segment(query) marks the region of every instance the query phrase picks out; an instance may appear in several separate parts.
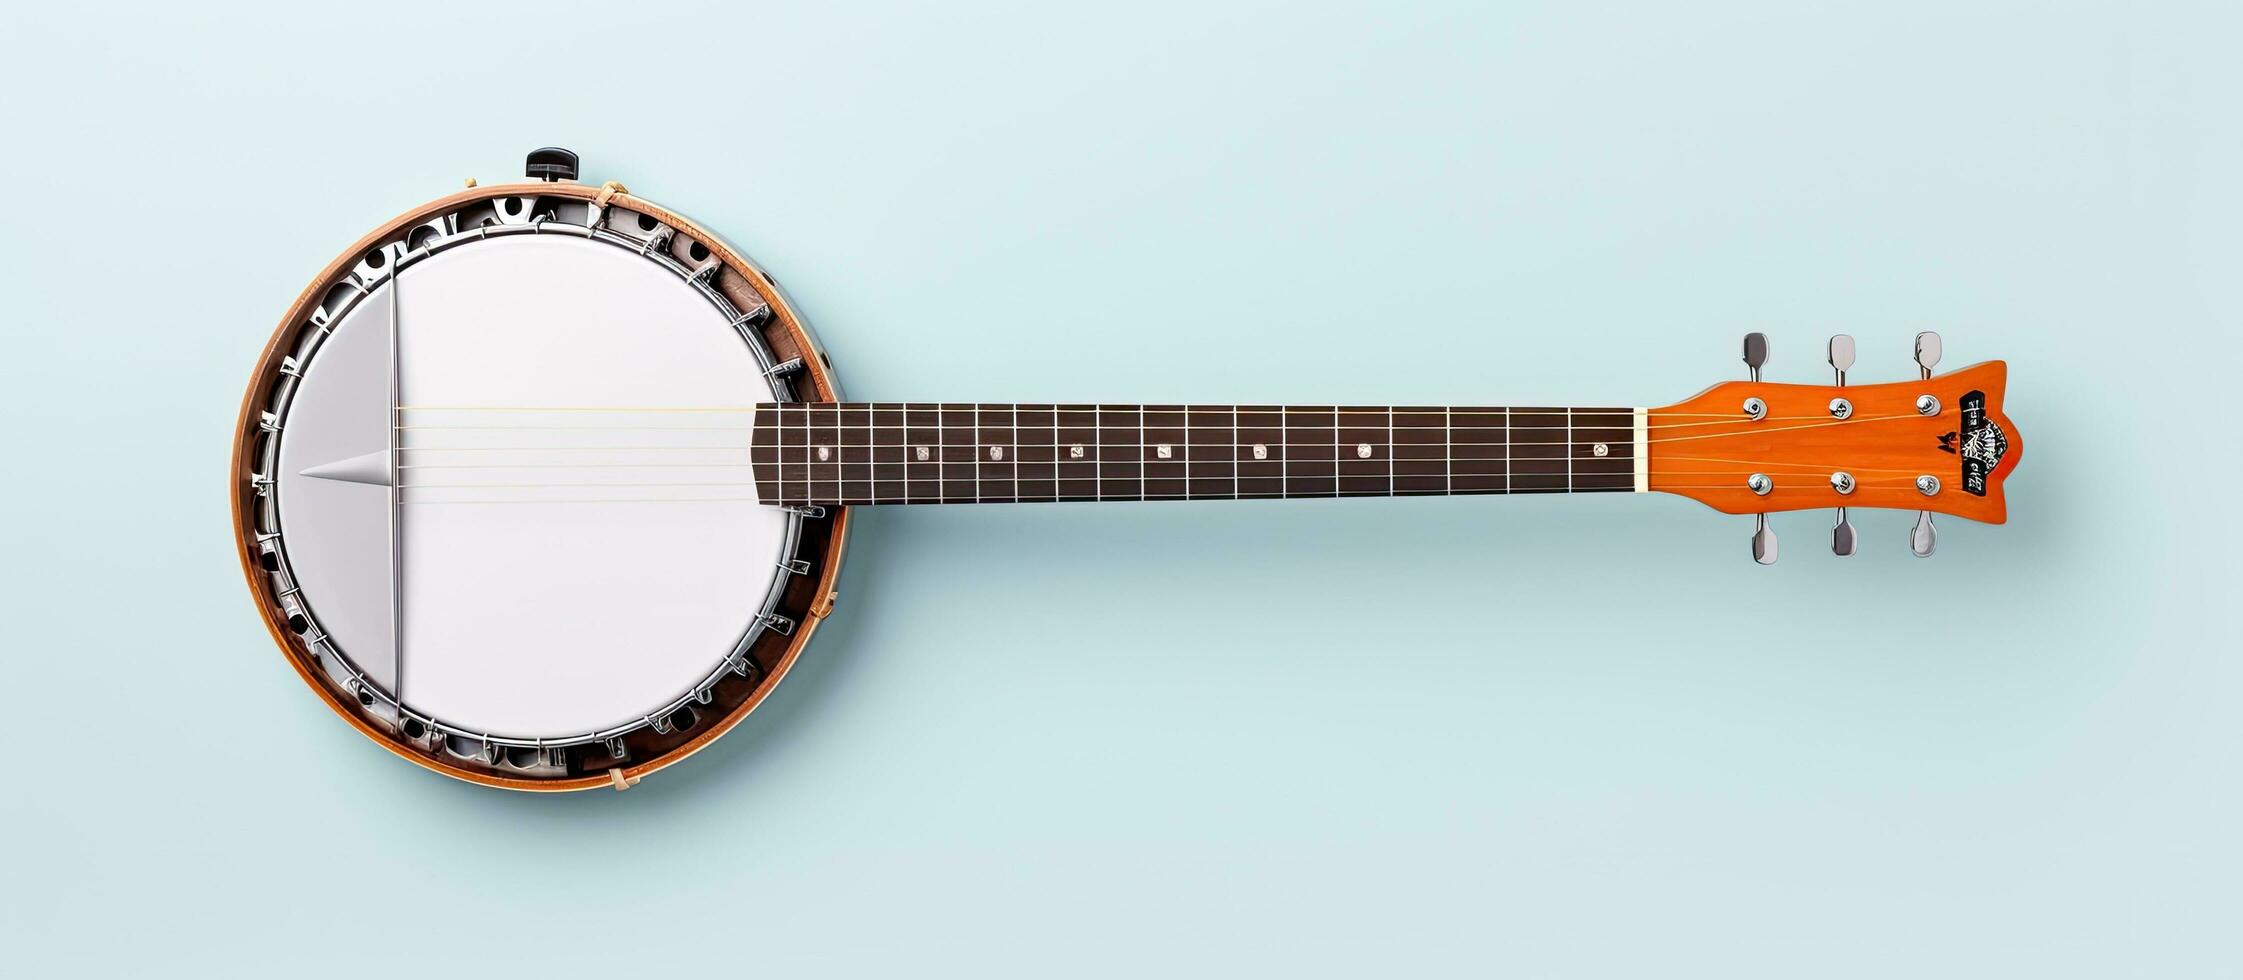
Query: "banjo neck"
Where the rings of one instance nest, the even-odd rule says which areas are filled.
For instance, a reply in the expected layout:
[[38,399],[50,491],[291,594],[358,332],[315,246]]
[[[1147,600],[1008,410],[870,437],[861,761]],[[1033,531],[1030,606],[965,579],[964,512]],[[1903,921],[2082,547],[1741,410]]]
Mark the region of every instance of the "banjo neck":
[[760,499],[789,506],[1355,497],[1647,491],[1645,411],[1631,408],[879,403],[789,403],[757,406],[750,459]]

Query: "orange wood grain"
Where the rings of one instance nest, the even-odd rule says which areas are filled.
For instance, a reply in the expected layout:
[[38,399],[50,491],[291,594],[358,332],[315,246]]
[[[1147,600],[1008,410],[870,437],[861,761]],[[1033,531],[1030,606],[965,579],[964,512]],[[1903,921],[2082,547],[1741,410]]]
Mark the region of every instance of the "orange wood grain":
[[[1741,514],[1838,507],[1925,510],[1991,523],[2007,519],[2003,483],[2023,458],[2023,437],[2002,410],[2007,365],[1994,360],[1926,380],[1842,387],[1754,382],[1721,383],[1686,401],[1648,412],[1647,448],[1649,489],[1689,497],[1723,512]],[[1984,497],[1965,492],[1961,456],[1942,448],[1942,436],[1959,451],[1964,395],[1982,390],[1989,418],[2007,434],[2008,450],[1989,477]],[[1748,422],[1740,406],[1750,397],[1763,398],[1769,409],[1765,420]],[[1774,481],[1774,489],[1764,497],[1745,488],[1748,476],[1763,472]],[[1838,494],[1830,480],[1833,471],[1847,471],[1859,484],[1851,494]],[[1927,392],[1940,399],[1940,413],[1926,418],[1917,412],[1916,399]],[[1843,396],[1855,407],[1851,418],[1839,422],[1830,415],[1829,402]],[[1923,473],[1937,476],[1943,486],[1935,496],[1923,496],[1914,483]]]

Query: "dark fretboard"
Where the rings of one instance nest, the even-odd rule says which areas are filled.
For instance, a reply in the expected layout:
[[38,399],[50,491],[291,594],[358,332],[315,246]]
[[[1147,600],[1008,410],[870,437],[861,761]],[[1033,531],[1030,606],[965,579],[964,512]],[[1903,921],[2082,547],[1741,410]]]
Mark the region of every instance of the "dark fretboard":
[[1628,491],[1637,489],[1636,413],[1626,408],[1368,407],[825,403],[760,405],[755,416],[751,460],[761,500],[781,504],[967,503],[1175,499],[1223,499]]

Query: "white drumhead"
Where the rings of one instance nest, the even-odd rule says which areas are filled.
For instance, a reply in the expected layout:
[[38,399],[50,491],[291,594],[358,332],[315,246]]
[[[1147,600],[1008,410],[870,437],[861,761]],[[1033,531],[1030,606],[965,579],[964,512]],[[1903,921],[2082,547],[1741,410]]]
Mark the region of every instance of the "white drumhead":
[[[419,714],[463,730],[519,739],[566,739],[635,724],[687,694],[721,667],[761,611],[788,543],[785,511],[757,503],[747,462],[753,405],[775,399],[755,353],[714,303],[673,271],[629,249],[563,234],[520,234],[455,245],[420,259],[351,308],[313,355],[280,423],[277,512],[290,568],[320,629],[376,685]],[[396,487],[390,481],[392,405],[398,406]]]

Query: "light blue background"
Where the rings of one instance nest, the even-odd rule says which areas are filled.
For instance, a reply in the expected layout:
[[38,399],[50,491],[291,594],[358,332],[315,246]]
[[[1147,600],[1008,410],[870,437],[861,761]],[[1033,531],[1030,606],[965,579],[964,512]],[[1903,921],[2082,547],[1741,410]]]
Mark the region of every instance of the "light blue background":
[[[2213,4],[1873,3],[982,6],[465,4],[15,9],[1,66],[7,437],[0,931],[13,971],[361,975],[1079,975],[1990,976],[2234,975],[2242,863],[2232,414],[2243,203],[2241,24]],[[275,654],[243,591],[225,517],[225,461],[240,388],[276,317],[314,271],[368,227],[471,176],[501,180],[547,142],[722,231],[789,284],[859,398],[1648,404],[1738,376],[1737,335],[1771,331],[1775,379],[1818,380],[1827,333],[1860,338],[1859,380],[1905,378],[1913,332],[1943,330],[1951,366],[2002,356],[2028,450],[2004,528],[1946,522],[1935,560],[1905,553],[1905,514],[1862,514],[1863,555],[1828,557],[1824,513],[1780,517],[1787,557],[1771,570],[1747,560],[1748,523],[1678,499],[1616,497],[915,509],[862,515],[835,620],[766,709],[714,749],[626,794],[525,797],[450,782],[393,760],[328,715]]]

